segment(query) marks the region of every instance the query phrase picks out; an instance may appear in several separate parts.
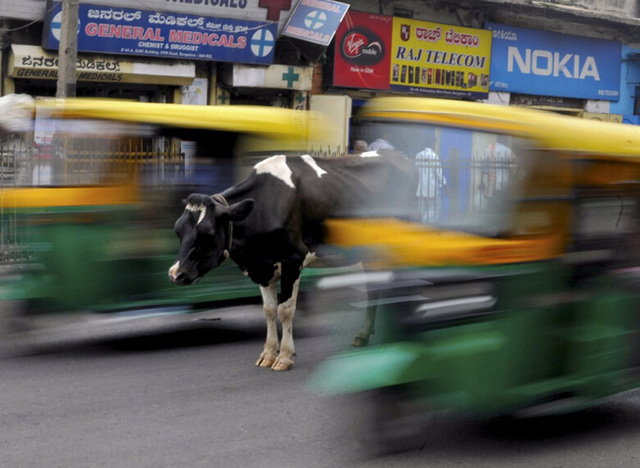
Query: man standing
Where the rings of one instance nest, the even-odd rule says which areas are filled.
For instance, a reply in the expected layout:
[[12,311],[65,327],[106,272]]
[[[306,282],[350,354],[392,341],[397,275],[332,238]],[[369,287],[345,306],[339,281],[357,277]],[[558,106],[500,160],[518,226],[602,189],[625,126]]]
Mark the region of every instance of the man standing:
[[354,144],[354,149],[353,153],[356,154],[360,154],[366,151],[368,146],[366,141],[364,140],[357,140]]
[[419,173],[419,183],[416,195],[419,197],[420,204],[421,220],[424,223],[430,223],[435,222],[439,214],[440,201],[438,196],[441,192],[443,188],[446,193],[447,187],[447,182],[443,172],[439,157],[434,150],[437,139],[434,129],[430,129],[425,138],[426,143],[426,147],[421,151],[417,153],[415,162]]
[[370,151],[375,150],[387,149],[394,150],[394,146],[389,142],[389,137],[387,133],[384,133],[381,137],[370,143],[367,149]]
[[486,199],[490,200],[508,188],[510,184],[515,167],[514,162],[514,156],[511,149],[507,145],[508,136],[498,135],[495,143],[491,143],[484,149],[482,169],[482,180],[481,189]]

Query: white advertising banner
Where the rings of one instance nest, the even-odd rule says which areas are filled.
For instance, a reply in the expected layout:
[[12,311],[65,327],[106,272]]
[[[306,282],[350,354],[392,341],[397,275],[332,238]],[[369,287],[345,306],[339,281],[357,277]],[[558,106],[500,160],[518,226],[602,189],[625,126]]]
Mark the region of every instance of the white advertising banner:
[[233,68],[232,83],[227,83],[233,86],[240,87],[275,88],[276,89],[290,89],[302,91],[307,91],[311,89],[312,85],[313,67],[305,67],[281,65],[272,65],[265,67],[234,64]]

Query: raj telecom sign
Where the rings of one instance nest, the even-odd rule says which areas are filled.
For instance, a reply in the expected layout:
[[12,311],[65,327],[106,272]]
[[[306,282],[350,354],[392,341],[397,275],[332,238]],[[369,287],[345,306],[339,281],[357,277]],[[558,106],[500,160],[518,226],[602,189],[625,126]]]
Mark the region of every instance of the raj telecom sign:
[[393,27],[391,63],[392,68],[390,81],[391,89],[399,91],[458,97],[482,98],[488,95],[491,45],[491,34],[487,31],[482,30],[400,18],[394,18]]
[[290,17],[283,31],[283,35],[289,37],[306,41],[325,46],[329,45],[336,31],[348,9],[349,5],[340,2],[325,0],[300,0],[296,8]]
[[601,40],[514,27],[500,24],[487,23],[486,27],[491,30],[493,37],[490,90],[540,95],[615,101],[619,100],[620,72],[622,55],[620,42]]
[[489,31],[372,14],[349,10],[336,35],[333,84],[339,86],[399,91],[420,94],[467,98],[485,98],[488,93],[491,43],[491,35]]
[[[181,14],[170,14],[143,10],[80,4],[79,9],[78,42],[78,50],[83,51],[200,60],[211,60],[227,62],[269,64],[273,61],[277,31],[277,23],[227,19]],[[61,21],[61,3],[57,2],[49,11],[44,31],[43,47],[47,49],[59,49]]]

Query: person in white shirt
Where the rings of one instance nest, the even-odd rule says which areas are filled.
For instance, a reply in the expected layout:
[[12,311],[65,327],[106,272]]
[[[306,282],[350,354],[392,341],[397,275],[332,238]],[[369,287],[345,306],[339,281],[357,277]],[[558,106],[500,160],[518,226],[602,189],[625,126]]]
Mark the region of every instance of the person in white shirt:
[[384,135],[376,140],[369,144],[367,149],[371,151],[372,150],[388,149],[393,150],[395,149],[393,145],[390,143],[389,138],[387,134],[384,134]]
[[419,183],[416,195],[419,197],[421,217],[422,223],[430,223],[435,221],[439,215],[440,197],[443,190],[447,191],[447,182],[443,172],[439,157],[433,149],[437,140],[434,129],[426,135],[426,147],[421,151],[417,153],[415,161],[419,174]]
[[514,170],[514,156],[512,150],[506,145],[507,141],[507,137],[503,135],[498,135],[496,143],[491,143],[484,149],[482,163],[482,177],[481,190],[486,199],[490,199],[501,192],[509,188]]

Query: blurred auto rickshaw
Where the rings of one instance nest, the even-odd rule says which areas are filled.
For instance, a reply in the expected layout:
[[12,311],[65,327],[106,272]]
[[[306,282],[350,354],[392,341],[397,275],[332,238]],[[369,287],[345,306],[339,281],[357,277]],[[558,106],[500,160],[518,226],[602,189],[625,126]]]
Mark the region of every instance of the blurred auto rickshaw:
[[[376,335],[368,347],[338,354],[320,365],[310,380],[311,387],[328,394],[364,392],[375,397],[370,409],[374,434],[380,445],[400,443],[399,423],[412,420],[416,407],[466,411],[484,415],[537,415],[571,411],[593,405],[614,394],[637,387],[640,381],[640,129],[634,126],[587,120],[521,108],[425,98],[383,98],[370,101],[361,111],[355,137],[368,140],[384,131],[396,148],[415,158],[424,188],[416,193],[419,215],[413,219],[359,218],[333,220],[329,227],[329,246],[337,250],[356,251],[366,259],[369,303],[377,307]],[[354,281],[336,276],[320,283],[328,291]]]
[[250,165],[273,153],[300,154],[321,146],[328,127],[321,115],[288,109],[253,106],[196,106],[101,99],[32,99],[27,96],[2,97],[0,118],[2,162],[0,180],[1,322],[30,327],[40,318],[48,319],[61,314],[79,316],[82,311],[117,319],[189,312],[240,298],[259,298],[259,289],[233,265],[227,265],[196,286],[182,289],[168,281],[166,270],[173,263],[177,244],[172,226],[183,209],[182,200],[191,192],[214,193],[237,182]]

